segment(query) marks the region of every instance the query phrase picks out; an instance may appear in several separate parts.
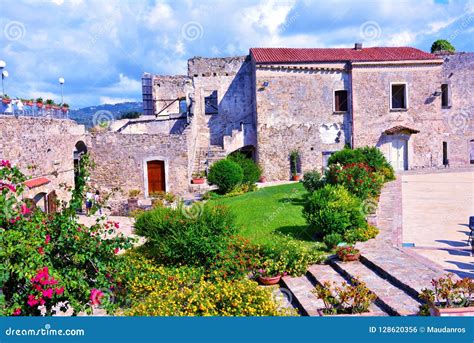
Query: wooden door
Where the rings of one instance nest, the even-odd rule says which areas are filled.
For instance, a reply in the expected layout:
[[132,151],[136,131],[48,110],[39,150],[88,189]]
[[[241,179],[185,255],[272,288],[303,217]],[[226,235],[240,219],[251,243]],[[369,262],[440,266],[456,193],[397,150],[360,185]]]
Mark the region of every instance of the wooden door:
[[54,190],[48,194],[47,197],[47,212],[50,213],[55,213],[57,210],[57,196],[55,191]]
[[159,192],[165,192],[165,170],[164,161],[148,161],[147,164],[148,186],[148,194]]

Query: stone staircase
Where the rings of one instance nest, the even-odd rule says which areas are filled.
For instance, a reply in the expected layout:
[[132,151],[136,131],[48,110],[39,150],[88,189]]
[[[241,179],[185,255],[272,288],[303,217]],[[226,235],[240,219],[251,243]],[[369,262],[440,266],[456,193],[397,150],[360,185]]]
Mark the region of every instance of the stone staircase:
[[283,277],[282,286],[287,288],[293,297],[292,302],[300,311],[302,315],[315,316],[319,315],[317,310],[323,308],[323,302],[310,292],[317,284],[321,284],[325,281],[349,282],[355,277],[364,282],[372,293],[377,297],[370,309],[373,315],[384,315],[399,316],[416,315],[422,302],[418,299],[422,289],[431,286],[431,280],[442,276],[446,273],[437,265],[406,249],[401,246],[402,218],[401,191],[401,180],[396,180],[385,185],[381,195],[376,217],[376,225],[380,231],[379,235],[374,239],[355,245],[362,253],[360,261],[343,263],[334,256],[328,259],[327,264],[310,266],[305,276],[299,277]]
[[223,159],[227,156],[224,150],[221,146],[215,145],[210,145],[209,147],[203,148],[197,148],[196,155],[194,160],[193,169],[193,173],[205,171],[215,162]]
[[293,297],[292,302],[299,310],[302,315],[309,316],[319,316],[318,309],[323,309],[324,305],[321,299],[319,299],[311,292],[316,285],[321,285],[327,281],[339,283],[351,283],[351,280],[356,277],[365,283],[371,292],[376,295],[376,299],[370,307],[370,311],[369,315],[380,316],[399,316],[416,315],[422,302],[418,299],[418,293],[412,295],[411,287],[402,283],[393,282],[394,277],[388,279],[362,262],[351,262],[343,263],[334,258],[329,260],[329,264],[313,265],[309,267],[305,276],[299,277],[284,277],[282,280],[283,287],[288,289]]

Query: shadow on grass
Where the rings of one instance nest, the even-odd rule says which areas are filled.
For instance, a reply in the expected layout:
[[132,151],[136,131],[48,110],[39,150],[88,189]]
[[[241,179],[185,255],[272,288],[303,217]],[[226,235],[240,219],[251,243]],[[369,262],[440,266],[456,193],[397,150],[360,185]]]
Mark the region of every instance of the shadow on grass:
[[303,206],[304,204],[304,199],[301,197],[297,197],[291,198],[293,197],[286,197],[288,198],[283,198],[278,200],[278,202],[285,204],[291,204],[297,206]]
[[284,226],[276,229],[275,232],[277,232],[284,235],[289,236],[297,240],[306,241],[315,241],[315,233],[306,225],[295,225],[291,226]]

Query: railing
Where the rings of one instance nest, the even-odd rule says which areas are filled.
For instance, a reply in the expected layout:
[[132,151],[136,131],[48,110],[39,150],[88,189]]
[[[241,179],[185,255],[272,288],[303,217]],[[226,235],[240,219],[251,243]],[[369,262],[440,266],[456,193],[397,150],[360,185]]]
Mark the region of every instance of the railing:
[[13,100],[9,103],[0,102],[0,113],[2,114],[18,116],[42,117],[46,117],[64,119],[69,119],[69,109],[65,107],[45,105],[39,107],[37,104],[25,104],[18,101]]

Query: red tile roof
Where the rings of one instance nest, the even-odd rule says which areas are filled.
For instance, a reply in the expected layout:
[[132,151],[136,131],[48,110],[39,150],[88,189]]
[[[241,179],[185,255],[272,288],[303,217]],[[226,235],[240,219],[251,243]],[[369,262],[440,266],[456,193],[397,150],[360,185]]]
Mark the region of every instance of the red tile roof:
[[32,188],[44,185],[49,183],[50,181],[49,179],[44,177],[39,177],[41,178],[36,178],[25,181],[24,183],[27,187],[31,189]]
[[358,62],[395,61],[420,60],[430,60],[441,59],[435,55],[410,47],[372,47],[359,50],[352,48],[251,48],[250,52],[257,63],[298,63],[321,62],[345,62],[349,61],[353,62],[358,61]]
[[400,125],[398,125],[384,131],[386,135],[391,135],[393,134],[406,132],[411,134],[415,134],[420,132],[420,131],[406,126]]

